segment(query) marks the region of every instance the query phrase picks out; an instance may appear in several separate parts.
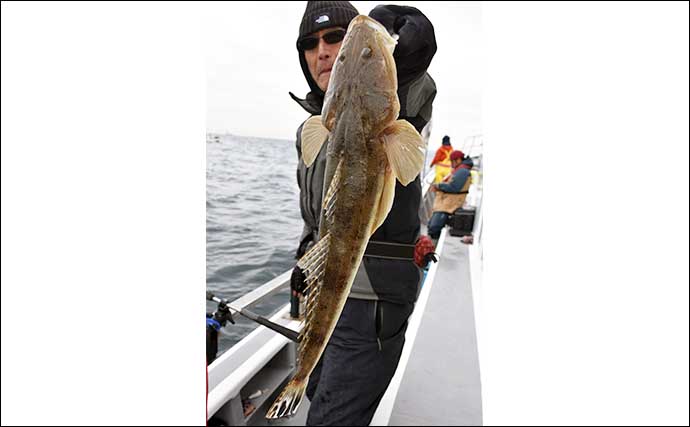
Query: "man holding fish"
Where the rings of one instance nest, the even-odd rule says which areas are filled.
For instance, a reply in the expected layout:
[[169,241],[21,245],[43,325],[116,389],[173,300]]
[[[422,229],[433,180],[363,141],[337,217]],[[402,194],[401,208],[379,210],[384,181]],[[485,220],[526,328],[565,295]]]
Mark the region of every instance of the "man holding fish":
[[293,288],[304,293],[306,300],[305,324],[301,336],[296,373],[265,416],[270,419],[295,415],[305,393],[311,402],[306,425],[368,425],[397,367],[402,350],[407,323],[418,294],[422,273],[414,261],[414,246],[420,230],[418,211],[421,199],[420,179],[426,147],[419,133],[429,121],[436,90],[435,84],[426,71],[436,51],[433,26],[418,9],[401,6],[377,6],[368,16],[362,15],[347,1],[309,1],[299,28],[297,44],[299,60],[310,90],[304,100],[290,94],[311,116],[297,131],[297,151],[300,159],[297,174],[304,227],[297,253],[299,260],[293,276]]

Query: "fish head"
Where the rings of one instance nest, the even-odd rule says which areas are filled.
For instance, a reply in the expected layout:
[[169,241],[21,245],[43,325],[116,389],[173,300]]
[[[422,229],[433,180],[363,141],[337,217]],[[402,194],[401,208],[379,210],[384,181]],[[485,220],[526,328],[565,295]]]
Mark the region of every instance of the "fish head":
[[393,53],[397,42],[379,22],[365,15],[359,15],[351,21],[332,69],[328,88],[325,97],[322,118],[323,124],[332,131],[339,114],[348,109],[356,109],[370,134],[377,135],[389,124],[397,119],[400,107],[397,95],[397,73]]

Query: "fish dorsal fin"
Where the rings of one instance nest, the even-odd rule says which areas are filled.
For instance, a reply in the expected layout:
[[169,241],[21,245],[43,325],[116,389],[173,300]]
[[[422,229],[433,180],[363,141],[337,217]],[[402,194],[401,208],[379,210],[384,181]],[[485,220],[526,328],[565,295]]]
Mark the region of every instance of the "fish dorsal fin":
[[422,138],[413,126],[405,120],[398,120],[383,131],[381,138],[384,142],[384,146],[390,166],[398,180],[405,186],[415,179],[418,174],[422,171],[425,155],[425,144]]
[[303,125],[301,135],[301,143],[302,159],[307,167],[311,166],[316,158],[323,144],[328,137],[329,131],[321,122],[321,116],[311,116]]
[[302,351],[311,337],[309,333],[315,313],[316,302],[320,293],[322,281],[324,275],[326,263],[330,248],[330,233],[327,233],[304,256],[298,261],[297,266],[304,272],[305,278],[304,282],[306,286],[304,292],[307,298],[304,319],[304,326],[299,336],[300,341],[298,354],[303,354]]
[[395,193],[396,178],[391,168],[387,167],[385,173],[382,191],[379,201],[376,215],[372,224],[370,236],[378,229],[385,220],[393,204]]

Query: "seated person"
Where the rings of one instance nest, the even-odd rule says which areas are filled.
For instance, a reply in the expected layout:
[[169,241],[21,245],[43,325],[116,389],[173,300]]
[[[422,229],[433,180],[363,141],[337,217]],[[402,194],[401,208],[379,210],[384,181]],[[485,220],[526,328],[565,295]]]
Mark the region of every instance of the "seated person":
[[471,182],[470,175],[470,171],[473,166],[473,162],[469,156],[465,156],[462,151],[456,150],[450,154],[452,172],[440,183],[434,184],[430,190],[437,192],[432,210],[433,214],[428,224],[428,235],[433,239],[438,239],[441,231],[445,225],[450,215],[463,206]]

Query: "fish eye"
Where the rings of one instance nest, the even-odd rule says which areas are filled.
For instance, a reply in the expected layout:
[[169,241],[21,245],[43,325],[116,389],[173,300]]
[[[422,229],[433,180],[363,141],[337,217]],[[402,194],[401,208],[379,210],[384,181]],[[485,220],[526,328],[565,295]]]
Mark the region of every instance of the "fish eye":
[[366,58],[372,57],[371,56],[372,54],[372,50],[368,47],[364,47],[361,53],[361,57]]
[[345,56],[343,53],[341,56],[340,54],[339,60],[342,62],[346,61],[345,60]]

